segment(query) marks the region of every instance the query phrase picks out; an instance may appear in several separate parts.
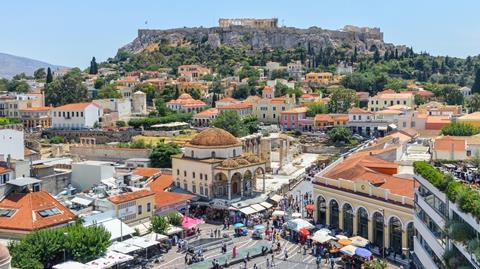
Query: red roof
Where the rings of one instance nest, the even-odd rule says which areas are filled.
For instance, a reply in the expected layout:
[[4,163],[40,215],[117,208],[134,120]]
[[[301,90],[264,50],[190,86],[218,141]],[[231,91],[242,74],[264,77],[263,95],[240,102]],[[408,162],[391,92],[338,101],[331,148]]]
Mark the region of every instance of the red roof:
[[[65,224],[74,220],[75,216],[71,211],[59,202],[46,191],[38,191],[40,192],[17,193],[11,193],[0,202],[0,208],[5,209],[16,209],[15,213],[10,217],[0,217],[0,229],[28,231]],[[56,208],[60,213],[54,215],[43,217],[38,212],[44,210]]]
[[317,122],[334,122],[334,120],[330,115],[326,114],[319,114],[315,115],[314,121]]
[[124,193],[118,195],[112,196],[108,198],[109,201],[115,204],[119,204],[134,200],[135,200],[146,197],[155,195],[155,193],[151,191],[146,189],[142,189],[142,190]]
[[196,114],[196,116],[206,116],[217,115],[219,112],[217,108],[211,108],[204,110]]
[[146,185],[155,193],[155,204],[157,209],[161,208],[168,205],[190,200],[193,196],[192,195],[170,192],[164,190],[172,185],[173,179],[172,175],[162,175]]
[[226,97],[224,98],[223,98],[215,102],[235,102],[239,100],[230,97]]
[[44,106],[40,106],[42,107],[34,107],[21,109],[20,111],[28,112],[31,111],[48,111],[52,109],[52,107]]
[[307,111],[307,107],[295,107],[293,108],[292,108],[288,110],[281,112],[281,114],[293,114],[306,113]]
[[434,144],[434,148],[435,150],[454,151],[465,151],[467,146],[465,140],[463,139],[457,139],[450,136],[446,136],[439,138],[435,139]]
[[350,108],[348,111],[348,113],[357,114],[371,114],[371,112],[365,110],[357,107],[353,107],[354,108]]
[[158,175],[162,172],[161,171],[159,168],[141,167],[138,167],[133,170],[133,174],[149,178],[153,176]]
[[242,102],[240,103],[235,103],[220,107],[219,108],[220,110],[225,109],[237,109],[248,108],[252,107],[252,104],[249,102]]
[[413,198],[414,191],[413,180],[401,178],[394,176],[392,176],[398,172],[398,164],[392,163],[370,155],[370,152],[358,152],[353,154],[349,157],[326,173],[325,177],[333,179],[360,180],[367,181],[382,188],[389,189],[392,193]]
[[265,86],[263,89],[263,91],[272,92],[273,90],[273,88],[269,86]]
[[200,100],[193,99],[189,94],[185,93],[183,94],[181,94],[178,99],[169,101],[167,104],[174,105],[188,106],[192,107],[199,106],[206,106],[206,103]]
[[100,107],[96,104],[91,102],[85,102],[81,103],[77,103],[69,104],[53,108],[56,110],[83,110],[90,105],[94,105],[98,108]]

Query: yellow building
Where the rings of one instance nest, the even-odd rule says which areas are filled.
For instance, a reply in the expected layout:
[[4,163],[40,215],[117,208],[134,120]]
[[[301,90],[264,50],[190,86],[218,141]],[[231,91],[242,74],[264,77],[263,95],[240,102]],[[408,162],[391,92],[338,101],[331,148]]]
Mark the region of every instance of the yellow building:
[[319,73],[315,72],[310,72],[305,75],[305,81],[308,82],[314,82],[322,84],[327,84],[331,83],[334,79],[334,75],[332,73],[328,72],[323,72]]
[[147,189],[142,189],[137,191],[124,193],[117,195],[109,197],[108,199],[114,206],[116,217],[120,219],[124,222],[130,224],[137,222],[138,223],[143,222],[148,220],[152,217],[155,210],[154,206],[155,202],[155,192],[151,191]]
[[247,98],[246,102],[251,103],[253,106],[252,112],[257,118],[260,122],[269,123],[280,123],[281,117],[282,112],[296,107],[296,101],[294,93],[291,97],[288,93],[287,95],[279,97],[274,97],[274,91],[272,87],[266,86],[262,92],[262,98],[251,97]]
[[385,108],[397,105],[407,106],[411,108],[415,107],[414,99],[414,95],[411,93],[396,93],[392,90],[385,90],[372,97],[369,98],[368,107],[368,111],[377,111],[382,110]]
[[318,174],[314,181],[314,198],[316,209],[313,214],[317,223],[329,226],[337,230],[341,230],[350,235],[358,235],[366,238],[375,245],[381,247],[391,248],[399,254],[406,254],[406,248],[413,250],[413,240],[414,184],[412,179],[401,178],[395,175],[398,171],[398,164],[380,159],[382,152],[391,149],[388,147],[384,149],[377,149],[355,153],[345,159],[341,158]]
[[457,118],[457,122],[459,123],[470,124],[476,127],[480,127],[480,112],[476,112],[468,114]]

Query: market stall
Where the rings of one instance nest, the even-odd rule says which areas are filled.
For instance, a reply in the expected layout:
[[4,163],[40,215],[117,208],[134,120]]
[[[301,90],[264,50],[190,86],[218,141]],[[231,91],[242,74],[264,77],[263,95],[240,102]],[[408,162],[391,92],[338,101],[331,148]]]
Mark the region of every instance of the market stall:
[[[121,268],[121,265],[125,264],[130,261],[134,259],[134,257],[129,255],[124,254],[113,251],[107,251],[107,253],[102,257],[92,261],[86,263],[88,269],[104,269],[111,268],[115,266],[118,268]],[[128,265],[124,266],[128,268]]]

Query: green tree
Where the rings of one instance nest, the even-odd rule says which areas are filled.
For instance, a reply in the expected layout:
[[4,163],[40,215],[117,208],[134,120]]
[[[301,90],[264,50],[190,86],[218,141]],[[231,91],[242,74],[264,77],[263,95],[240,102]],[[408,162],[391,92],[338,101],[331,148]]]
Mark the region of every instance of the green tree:
[[242,120],[243,125],[249,134],[251,134],[256,133],[259,129],[258,124],[258,120],[255,115],[251,115],[244,117]]
[[124,127],[126,126],[126,122],[122,120],[118,120],[115,122],[115,126],[121,128],[119,127]]
[[45,68],[40,68],[34,71],[34,78],[37,80],[42,80],[46,78],[46,75]]
[[169,226],[167,219],[163,216],[160,216],[156,215],[152,217],[151,222],[151,230],[155,233],[160,234],[164,234],[167,229]]
[[441,95],[446,103],[449,105],[463,105],[464,101],[464,97],[462,92],[457,89],[459,88],[455,85],[444,85],[441,91]]
[[102,77],[100,77],[96,79],[94,84],[94,88],[97,89],[99,89],[103,87],[106,83],[105,79]]
[[327,134],[327,135],[332,142],[335,143],[350,143],[352,139],[352,135],[350,129],[343,127],[334,127],[328,131]]
[[227,110],[225,111],[221,111],[218,115],[216,119],[215,119],[211,122],[211,126],[223,129],[229,132],[233,135],[237,137],[245,136],[247,133],[247,131],[245,127],[242,123],[242,121],[238,114],[234,111]]
[[97,74],[98,72],[98,63],[97,65],[95,57],[93,57],[90,63],[89,74]]
[[383,86],[387,89],[391,89],[397,92],[398,92],[401,90],[406,88],[407,86],[407,84],[405,80],[396,78],[386,80],[389,81]]
[[307,106],[307,116],[312,117],[313,117],[318,114],[324,114],[328,113],[328,106],[326,105],[322,102],[314,102],[316,103],[312,103]]
[[358,97],[356,94],[356,92],[350,89],[342,88],[336,88],[338,89],[333,89],[330,95],[330,100],[328,104],[329,112],[334,113],[343,113],[347,112],[350,107],[354,106],[358,106]]
[[376,47],[373,55],[373,60],[376,64],[377,63],[380,61],[380,54],[378,49]]
[[86,86],[82,84],[83,79],[80,71],[78,68],[74,68],[65,75],[56,79],[52,82],[46,85],[45,90],[45,94],[46,104],[51,104],[55,106],[64,105],[64,104],[80,102],[87,100],[87,90]]
[[180,154],[182,152],[180,148],[177,144],[168,144],[160,143],[155,146],[152,151],[149,157],[152,167],[165,168],[171,168],[172,163],[171,158],[172,155]]
[[172,212],[167,215],[168,223],[174,226],[180,226],[182,223],[182,219],[180,215],[176,212]]
[[242,85],[237,85],[234,89],[232,93],[232,97],[238,99],[245,99],[252,94],[252,87],[249,87],[251,86],[244,84],[240,84]]
[[156,98],[155,101],[155,105],[157,112],[159,116],[165,116],[172,112],[166,105],[165,100],[164,102],[163,98]]
[[285,95],[289,89],[289,87],[283,83],[277,82],[276,86],[275,84],[275,89],[274,93],[275,97],[277,97]]
[[224,88],[221,84],[219,80],[215,78],[212,83],[211,90],[214,93],[219,94],[223,94],[224,92]]
[[475,69],[475,73],[474,82],[472,86],[472,92],[475,93],[480,93],[480,66],[477,65]]
[[117,98],[122,98],[122,96],[120,92],[111,84],[106,84],[108,85],[105,85],[100,89],[97,91],[97,99]]
[[474,95],[470,97],[467,101],[467,105],[470,110],[470,112],[473,112],[480,111],[480,95],[479,93],[475,93]]
[[156,89],[152,84],[148,83],[143,83],[135,86],[135,92],[137,91],[141,91],[147,94],[147,104],[151,105],[153,104],[153,100],[157,97],[157,93]]
[[191,95],[193,99],[197,99],[198,100],[202,98],[200,91],[197,89],[192,88],[188,88],[186,91],[187,93]]
[[455,123],[455,122],[445,126],[441,129],[441,133],[444,135],[459,136],[471,136],[479,133],[479,129],[470,124],[458,123]]
[[67,234],[65,242],[65,248],[68,252],[68,256],[72,257],[75,260],[84,263],[101,256],[106,253],[107,249],[111,245],[110,239],[111,235],[102,225],[94,225],[86,227],[80,224],[75,224],[64,227],[61,231]]
[[49,66],[47,69],[46,82],[47,84],[52,82],[53,80],[53,75]]

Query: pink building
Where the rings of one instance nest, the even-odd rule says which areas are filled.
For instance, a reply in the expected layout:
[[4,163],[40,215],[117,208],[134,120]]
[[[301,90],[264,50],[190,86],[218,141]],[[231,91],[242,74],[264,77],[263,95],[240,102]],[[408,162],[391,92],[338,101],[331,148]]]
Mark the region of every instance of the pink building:
[[307,107],[297,107],[281,112],[281,119],[280,123],[283,130],[292,130],[301,128],[300,123],[304,121],[307,117],[306,118]]

